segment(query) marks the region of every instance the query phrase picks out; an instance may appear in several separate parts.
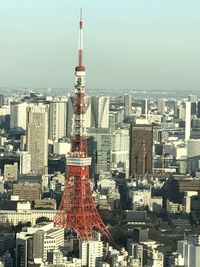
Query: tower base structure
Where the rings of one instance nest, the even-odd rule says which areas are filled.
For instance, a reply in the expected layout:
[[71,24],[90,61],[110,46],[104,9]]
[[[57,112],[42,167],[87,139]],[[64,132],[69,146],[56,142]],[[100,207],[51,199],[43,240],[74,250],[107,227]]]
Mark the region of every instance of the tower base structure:
[[68,169],[68,173],[66,181],[66,184],[60,206],[58,212],[55,217],[54,220],[55,225],[63,228],[70,229],[74,230],[77,234],[78,237],[82,240],[93,240],[93,231],[97,231],[109,239],[111,238],[110,234],[107,228],[103,222],[97,210],[92,194],[91,183],[89,177],[89,166],[91,162],[91,158],[83,158],[69,157],[67,159]]

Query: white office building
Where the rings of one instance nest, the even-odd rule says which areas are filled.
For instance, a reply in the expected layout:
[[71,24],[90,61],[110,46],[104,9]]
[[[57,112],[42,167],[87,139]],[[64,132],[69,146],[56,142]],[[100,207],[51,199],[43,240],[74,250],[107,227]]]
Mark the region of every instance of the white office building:
[[18,203],[17,208],[16,210],[0,210],[0,223],[6,224],[7,223],[14,225],[14,226],[18,224],[19,222],[24,223],[31,222],[31,224],[33,227],[36,223],[37,219],[41,217],[47,217],[51,222],[56,214],[56,210],[44,209],[31,209],[31,205],[30,202],[26,202],[28,203]]
[[95,128],[109,128],[109,97],[107,96],[94,96],[93,98],[92,96],[91,111],[91,115],[92,117],[91,122],[91,126]]
[[51,101],[49,104],[49,125],[48,123],[49,129],[48,133],[50,141],[51,140],[56,141],[61,138],[66,137],[67,123],[67,99],[56,99],[58,100]]
[[200,236],[198,235],[190,235],[184,238],[186,239],[182,241],[178,241],[178,245],[177,249],[178,255],[178,264],[185,267],[199,267],[200,259]]
[[49,223],[42,226],[39,225],[35,227],[29,227],[24,231],[17,233],[16,240],[16,262],[17,266],[23,266],[19,264],[23,263],[24,267],[28,266],[28,262],[32,261],[34,263],[42,263],[46,261],[48,253],[61,248],[64,246],[64,229],[56,227],[55,228],[53,223]]
[[80,248],[79,252],[80,254],[79,256],[82,262],[82,266],[85,267],[97,267],[101,265],[103,254],[103,245],[102,241],[84,241],[80,243]]
[[185,103],[185,113],[186,111],[185,120],[185,139],[186,141],[190,139],[191,129],[191,102],[187,101]]
[[20,174],[26,174],[31,172],[31,155],[26,151],[22,151],[20,154]]
[[130,141],[129,130],[127,129],[118,129],[113,132],[111,140],[111,163],[116,166],[120,164],[123,165],[123,171],[126,172],[126,176],[128,177],[129,171],[129,145]]
[[27,114],[27,108],[29,105],[28,103],[24,102],[23,103],[17,102],[12,102],[10,108],[10,127],[11,129],[15,128],[19,128],[25,130],[26,130]]

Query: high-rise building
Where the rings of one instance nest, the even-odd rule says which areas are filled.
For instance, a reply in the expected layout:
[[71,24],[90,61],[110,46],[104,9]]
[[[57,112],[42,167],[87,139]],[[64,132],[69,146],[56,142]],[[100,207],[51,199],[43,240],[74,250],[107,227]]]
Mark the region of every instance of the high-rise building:
[[40,230],[37,230],[37,231],[33,233],[33,249],[32,251],[33,255],[33,259],[34,259],[38,258],[43,259],[44,251],[44,239],[45,235],[44,231]]
[[50,102],[49,105],[49,122],[48,126],[49,126],[48,136],[50,140],[56,141],[61,138],[66,137],[67,123],[67,99],[63,100],[55,100]]
[[[95,173],[98,174],[102,171],[106,171],[104,172],[110,171],[111,161],[111,145],[112,135],[109,129],[107,128],[98,128],[100,129],[95,128],[91,128],[87,130],[87,135],[91,137],[88,141],[89,149],[89,155],[93,158],[92,162],[93,162],[95,166],[94,167]],[[92,142],[93,144],[90,143]]]
[[132,104],[132,96],[130,95],[125,94],[124,97],[124,119],[126,119],[130,117],[131,116]]
[[157,242],[152,240],[149,240],[145,242],[142,242],[143,248],[143,266],[161,267],[164,267],[164,255],[162,251],[162,250],[164,250],[159,248],[163,246]]
[[191,102],[191,115],[196,115],[197,113],[197,102]]
[[189,95],[188,97],[188,101],[191,102],[191,115],[197,115],[197,105],[198,97],[195,95]]
[[174,103],[174,116],[175,118],[179,118],[179,109],[182,108],[183,108],[182,103],[182,101],[180,100],[175,100]]
[[188,101],[193,102],[197,102],[198,100],[198,99],[197,95],[189,95],[188,97]]
[[143,246],[141,244],[137,243],[131,243],[130,245],[129,243],[128,250],[129,256],[131,256],[135,259],[138,259],[138,265],[136,266],[141,267],[143,267]]
[[185,111],[186,109],[185,115],[186,113],[185,120],[185,140],[188,141],[186,140],[190,139],[191,129],[191,103],[190,101],[186,101],[185,104]]
[[151,125],[145,124],[147,125],[141,124],[131,124],[130,131],[130,161],[129,165],[130,171],[130,176],[132,176],[135,174],[144,174],[147,172],[151,173],[152,171],[152,157],[153,135],[153,129]]
[[165,99],[161,98],[163,99],[158,99],[157,111],[159,115],[160,113],[162,116],[165,112]]
[[85,108],[84,123],[84,128],[90,128],[91,126],[91,121],[92,117],[91,112],[91,98],[90,96],[86,96],[85,99]]
[[141,102],[142,113],[143,115],[147,115],[149,111],[149,100],[147,99],[142,99]]
[[48,107],[44,105],[40,104],[38,105],[32,105],[34,106],[28,108],[27,117],[27,134],[26,132],[27,150],[28,152],[31,156],[31,172],[43,174],[46,174],[48,171]]
[[200,118],[200,101],[198,101],[197,104],[197,117]]
[[3,105],[5,106],[0,107],[0,125],[1,129],[5,129],[7,132],[10,128],[10,108],[11,107],[7,106]]
[[28,254],[28,250],[32,243],[31,236],[19,236],[19,234],[17,234],[16,241],[16,266],[21,267],[28,267],[28,258],[29,260]]
[[11,102],[10,113],[10,127],[11,129],[16,128],[23,130],[26,130],[27,116],[27,109],[29,105],[28,103],[24,102],[23,103],[19,102]]
[[80,253],[79,257],[81,258],[82,264],[83,267],[98,267],[102,261],[103,255],[103,243],[100,241],[85,241],[80,243],[80,247],[79,252]]
[[0,94],[0,107],[4,105],[4,95],[2,94]]
[[130,139],[129,130],[127,129],[116,129],[111,136],[111,163],[112,165],[116,165],[120,163],[122,165],[123,163],[123,170],[126,174],[126,177],[128,177],[129,173],[129,153]]
[[94,96],[93,98],[92,96],[91,107],[91,114],[92,118],[91,122],[91,126],[95,128],[109,128],[109,97],[107,96]]
[[59,249],[64,246],[64,229],[59,229],[61,228],[54,227],[53,223],[49,223],[43,226],[33,227],[29,227],[26,231],[18,233],[16,237],[16,266],[21,267],[29,267],[29,261],[34,262],[32,263],[36,265],[30,265],[33,266],[39,266],[35,264],[40,260],[40,264],[46,261],[47,259],[48,252],[51,252],[56,249]]
[[199,266],[200,258],[200,236],[198,235],[190,235],[185,237],[185,240],[179,241],[178,242],[177,253],[178,251],[179,258],[178,258],[180,266],[197,267]]
[[20,174],[26,174],[31,172],[31,155],[26,151],[24,151],[20,153]]

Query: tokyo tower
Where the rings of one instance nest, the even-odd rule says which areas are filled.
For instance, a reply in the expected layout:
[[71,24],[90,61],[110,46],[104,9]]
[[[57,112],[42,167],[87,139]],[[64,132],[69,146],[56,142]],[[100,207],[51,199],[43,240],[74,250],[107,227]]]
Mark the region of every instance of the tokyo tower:
[[71,150],[70,154],[67,158],[67,171],[66,184],[60,206],[54,220],[54,225],[67,229],[73,229],[81,240],[91,240],[93,237],[93,231],[98,231],[105,237],[109,239],[111,238],[110,234],[103,222],[97,210],[92,194],[91,184],[89,176],[89,167],[91,164],[91,159],[87,153],[87,146],[86,137],[84,133],[85,96],[85,68],[83,65],[83,33],[82,10],[81,11],[80,17],[79,40],[79,46],[78,65],[75,69],[75,74],[76,78],[75,83],[75,93],[73,105],[74,115],[74,130],[71,140]]

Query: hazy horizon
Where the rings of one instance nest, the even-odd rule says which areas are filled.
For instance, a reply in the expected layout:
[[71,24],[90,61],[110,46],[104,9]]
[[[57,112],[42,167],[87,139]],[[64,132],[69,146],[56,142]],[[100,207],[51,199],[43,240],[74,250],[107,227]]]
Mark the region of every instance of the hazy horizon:
[[97,89],[121,88],[147,90],[163,89],[168,90],[180,90],[184,89],[198,90],[200,86],[199,72],[200,66],[200,56],[199,52],[200,40],[199,32],[200,20],[199,13],[200,3],[196,0],[169,0],[165,2],[158,0],[151,1],[147,0],[102,1],[98,2],[87,0],[68,1],[64,0],[44,0],[40,1],[30,0],[5,0],[0,5],[0,30],[1,34],[0,51],[0,87],[36,87],[73,88],[74,80],[74,68],[77,63],[79,8],[83,6],[84,32],[84,62],[87,72],[86,87]]

